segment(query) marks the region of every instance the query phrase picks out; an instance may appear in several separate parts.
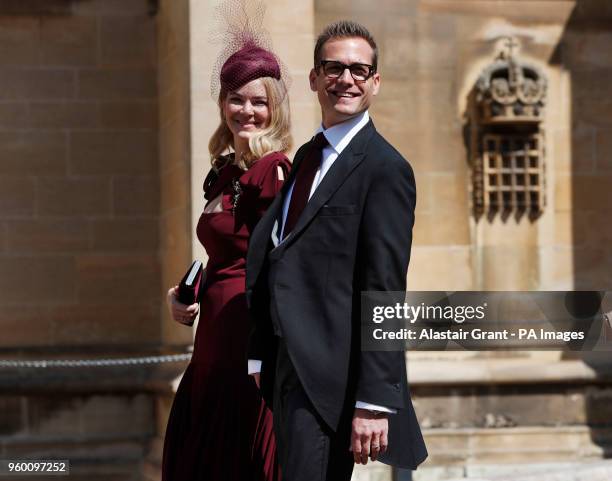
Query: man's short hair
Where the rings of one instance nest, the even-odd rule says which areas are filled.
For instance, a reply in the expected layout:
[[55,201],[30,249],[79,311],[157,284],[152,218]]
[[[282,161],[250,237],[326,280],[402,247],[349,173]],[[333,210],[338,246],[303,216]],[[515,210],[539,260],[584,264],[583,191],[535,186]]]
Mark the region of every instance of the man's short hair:
[[378,53],[377,45],[372,35],[365,26],[353,21],[345,20],[341,20],[332,23],[327,26],[318,37],[314,51],[314,67],[316,71],[320,67],[321,53],[323,46],[327,41],[338,38],[349,38],[354,37],[361,38],[367,41],[373,51],[372,60],[373,71],[377,71]]

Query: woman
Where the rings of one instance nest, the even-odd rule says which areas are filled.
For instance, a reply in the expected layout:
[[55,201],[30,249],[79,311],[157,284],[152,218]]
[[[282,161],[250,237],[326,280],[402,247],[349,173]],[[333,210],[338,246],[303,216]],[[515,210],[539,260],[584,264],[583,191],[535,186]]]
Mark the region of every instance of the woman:
[[[221,121],[209,144],[213,167],[203,186],[207,203],[197,225],[197,234],[209,256],[203,295],[201,299],[202,312],[197,329],[192,359],[181,381],[170,414],[164,447],[163,481],[250,481],[270,481],[279,479],[271,412],[266,407],[252,377],[248,375],[246,353],[250,326],[245,297],[245,260],[249,235],[279,190],[291,166],[284,153],[291,146],[289,104],[279,61],[272,53],[249,40],[222,65],[219,102]],[[168,302],[173,318],[178,322],[191,324],[198,312],[198,304],[189,306],[178,303],[176,286],[168,291]],[[233,148],[233,155],[221,155],[229,148]]]

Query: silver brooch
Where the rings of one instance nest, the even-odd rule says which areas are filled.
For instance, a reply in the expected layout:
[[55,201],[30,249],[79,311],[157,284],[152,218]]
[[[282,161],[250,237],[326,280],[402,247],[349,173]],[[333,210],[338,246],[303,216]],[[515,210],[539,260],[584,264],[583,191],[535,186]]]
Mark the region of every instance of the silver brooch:
[[237,177],[232,179],[232,187],[233,191],[232,200],[232,213],[234,216],[239,202],[239,200],[243,192],[242,188],[239,181]]

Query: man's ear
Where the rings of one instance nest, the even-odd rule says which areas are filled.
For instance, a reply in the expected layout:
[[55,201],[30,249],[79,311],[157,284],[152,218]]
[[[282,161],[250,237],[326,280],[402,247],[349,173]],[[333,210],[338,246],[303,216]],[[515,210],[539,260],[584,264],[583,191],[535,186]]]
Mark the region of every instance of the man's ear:
[[317,90],[316,83],[317,73],[314,68],[310,70],[309,77],[309,82],[311,90],[311,91],[316,92]]
[[378,93],[380,88],[380,75],[377,71],[373,76],[373,89],[372,93],[375,97]]

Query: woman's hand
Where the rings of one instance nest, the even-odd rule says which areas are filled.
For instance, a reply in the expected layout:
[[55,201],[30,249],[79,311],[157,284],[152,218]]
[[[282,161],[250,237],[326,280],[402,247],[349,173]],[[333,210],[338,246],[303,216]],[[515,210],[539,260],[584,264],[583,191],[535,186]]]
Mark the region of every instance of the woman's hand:
[[193,323],[199,311],[199,303],[195,303],[191,305],[184,304],[178,301],[178,286],[174,286],[168,290],[167,297],[167,303],[171,316],[175,321],[185,325],[191,326]]

